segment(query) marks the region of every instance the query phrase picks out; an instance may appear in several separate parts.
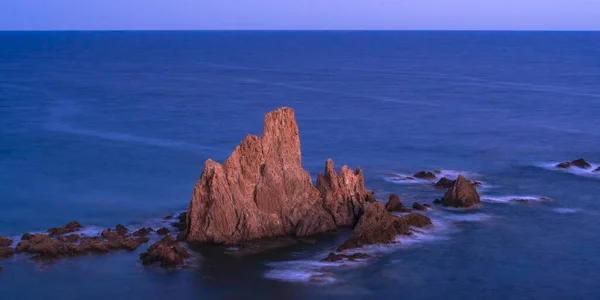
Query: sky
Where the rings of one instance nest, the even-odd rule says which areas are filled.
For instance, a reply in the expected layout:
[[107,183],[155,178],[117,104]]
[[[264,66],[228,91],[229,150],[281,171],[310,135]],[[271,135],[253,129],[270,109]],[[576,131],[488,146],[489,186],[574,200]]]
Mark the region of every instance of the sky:
[[0,0],[0,30],[255,30],[259,29],[272,30],[442,30],[600,30],[600,0]]

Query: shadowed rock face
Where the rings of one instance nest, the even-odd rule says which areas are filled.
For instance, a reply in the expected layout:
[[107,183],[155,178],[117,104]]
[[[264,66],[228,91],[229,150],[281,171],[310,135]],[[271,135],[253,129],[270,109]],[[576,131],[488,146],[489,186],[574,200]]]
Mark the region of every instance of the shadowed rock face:
[[338,176],[331,160],[327,161],[324,174],[317,178],[317,187],[313,186],[309,173],[302,168],[299,136],[293,110],[289,108],[281,108],[267,114],[264,121],[264,130],[261,137],[249,135],[235,149],[231,155],[222,165],[209,159],[205,164],[200,178],[196,184],[187,214],[187,241],[194,242],[236,244],[240,242],[292,234],[303,236],[334,229],[340,226],[350,226],[354,224],[362,212],[362,205],[372,192],[365,190],[363,175],[360,169],[355,172],[343,166]]
[[401,217],[394,216],[387,212],[382,203],[376,203],[366,203],[364,206],[364,212],[348,240],[338,247],[336,251],[343,251],[348,249],[357,248],[365,245],[381,243],[391,243],[399,235],[411,235],[410,226],[419,227],[423,227],[433,224],[429,218],[419,214],[414,213]]
[[480,197],[475,188],[466,178],[461,175],[459,175],[456,181],[452,187],[447,191],[441,201],[441,205],[460,208],[466,208],[471,207],[480,203]]
[[386,210],[390,212],[409,212],[412,210],[411,209],[404,207],[400,200],[400,199],[396,194],[392,193],[391,193],[389,197],[388,201],[385,206]]

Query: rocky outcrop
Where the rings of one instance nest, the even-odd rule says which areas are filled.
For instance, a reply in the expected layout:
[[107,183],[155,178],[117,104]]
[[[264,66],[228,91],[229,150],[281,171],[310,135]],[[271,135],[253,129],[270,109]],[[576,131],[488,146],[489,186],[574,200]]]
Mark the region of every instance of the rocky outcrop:
[[437,176],[433,173],[431,172],[421,171],[419,172],[414,174],[413,177],[416,178],[427,180],[434,180],[436,177]]
[[316,185],[322,199],[325,210],[332,215],[334,222],[337,227],[342,227],[353,226],[363,212],[363,204],[366,202],[374,202],[370,198],[372,192],[365,189],[364,182],[364,176],[362,171],[359,167],[354,171],[343,165],[339,175],[337,174],[332,160],[328,159],[326,163],[324,175],[318,174]]
[[77,234],[64,235],[63,227],[67,232],[71,232],[81,229],[81,225],[68,226],[53,228],[57,230],[49,230],[49,234],[24,234],[20,242],[15,249],[17,253],[24,253],[33,254],[33,259],[40,259],[49,260],[88,254],[102,254],[121,249],[131,251],[137,249],[140,245],[149,241],[145,236],[152,229],[143,228],[135,232],[133,236],[129,236],[127,228],[123,225],[119,225],[114,229],[108,229],[103,231],[100,236],[87,237],[83,237]]
[[472,207],[480,203],[480,197],[475,188],[466,178],[461,175],[459,175],[456,181],[452,187],[446,192],[441,200],[441,204],[445,206],[460,208],[467,208]]
[[436,187],[441,188],[447,189],[452,187],[454,185],[455,181],[456,180],[452,180],[445,177],[442,177],[435,185]]
[[0,237],[0,247],[7,247],[12,245],[13,244],[13,240],[12,239]]
[[63,235],[61,234],[71,233],[79,230],[83,228],[83,227],[80,223],[76,221],[71,221],[73,222],[69,222],[67,225],[60,227],[54,228],[50,228],[46,231],[51,235],[49,236]]
[[394,216],[387,212],[384,206],[380,203],[366,203],[364,206],[364,212],[352,233],[349,239],[337,248],[338,252],[348,249],[357,248],[368,244],[387,243],[393,242],[398,235],[411,235],[410,226],[423,227],[432,224],[430,219],[424,216],[414,213],[401,217]]
[[565,168],[576,167],[584,169],[588,169],[592,167],[590,163],[586,161],[582,158],[569,162],[563,162],[556,165],[557,168]]
[[140,237],[144,237],[153,232],[153,229],[149,227],[142,227],[133,233],[133,236]]
[[412,208],[413,210],[426,211],[430,208],[430,205],[428,204],[421,204],[417,202],[414,202],[412,206]]
[[7,246],[3,246],[1,247],[0,248],[0,259],[4,259],[9,257],[13,255],[14,255],[15,251],[16,250],[12,248]]
[[323,262],[336,262],[341,261],[345,259],[352,262],[357,260],[358,259],[366,259],[371,257],[370,255],[363,253],[355,253],[350,255],[342,254],[337,254],[333,252],[330,252],[327,257],[321,260]]
[[166,235],[170,233],[170,230],[167,228],[163,227],[163,228],[158,229],[156,233],[160,235]]
[[[452,187],[456,181],[457,180],[452,180],[445,177],[442,177],[435,185],[436,187],[441,188],[448,189]],[[482,186],[482,183],[477,181],[471,181],[473,180],[469,181],[474,187],[478,188]]]
[[160,267],[167,268],[175,268],[184,265],[184,259],[188,258],[191,256],[187,250],[178,244],[177,240],[169,234],[166,237],[151,245],[147,251],[140,254],[140,258],[142,261],[143,265],[151,265],[155,263],[160,263]]
[[390,212],[409,212],[412,211],[408,208],[404,207],[399,198],[396,194],[392,193],[391,193],[389,197],[388,201],[385,206],[386,210]]
[[264,130],[261,136],[248,135],[222,165],[209,159],[205,163],[203,172],[195,186],[192,199],[188,208],[185,227],[188,242],[235,244],[246,241],[294,234],[298,236],[304,236],[355,224],[362,211],[363,202],[374,201],[373,193],[365,189],[363,174],[360,169],[353,171],[345,166],[337,173],[331,160],[327,161],[324,173],[318,176],[316,186],[313,186],[309,173],[302,168],[299,136],[293,110],[289,108],[281,108],[267,114],[264,121]]

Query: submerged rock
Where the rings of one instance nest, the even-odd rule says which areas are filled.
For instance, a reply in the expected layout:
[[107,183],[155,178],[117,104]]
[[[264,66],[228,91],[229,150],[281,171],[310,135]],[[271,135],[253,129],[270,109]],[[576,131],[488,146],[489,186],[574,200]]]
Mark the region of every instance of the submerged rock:
[[386,210],[390,212],[409,212],[412,211],[408,208],[404,207],[399,198],[396,194],[392,193],[391,193],[389,197],[388,201],[385,206]]
[[338,252],[348,249],[357,248],[368,244],[389,243],[393,242],[397,235],[403,234],[407,235],[411,234],[409,226],[423,227],[432,224],[430,219],[424,216],[414,213],[401,217],[394,216],[387,212],[384,206],[380,203],[366,203],[364,206],[364,212],[349,239],[337,248]]
[[436,178],[436,175],[433,173],[431,172],[421,171],[419,172],[414,174],[413,177],[416,178],[428,180],[432,180]]
[[184,248],[169,234],[164,238],[150,246],[146,252],[140,254],[140,258],[144,265],[150,265],[156,263],[160,263],[160,266],[164,268],[175,268],[184,265],[184,259],[188,258],[191,256],[188,251]]
[[590,163],[586,161],[582,158],[569,162],[563,162],[556,165],[557,168],[565,168],[576,167],[584,169],[588,169],[592,167]]
[[363,175],[359,168],[355,172],[344,166],[338,176],[331,160],[327,161],[324,174],[318,176],[316,186],[313,186],[309,173],[302,168],[299,136],[293,110],[288,107],[269,112],[265,117],[262,136],[247,135],[222,165],[209,159],[205,163],[203,172],[195,186],[192,199],[188,208],[185,227],[185,234],[188,242],[235,244],[247,241],[293,234],[304,236],[355,224],[362,211],[362,203],[374,200],[372,192],[365,189]]
[[475,188],[466,178],[461,175],[459,175],[454,185],[446,192],[444,196],[441,200],[441,205],[459,208],[467,208],[472,207],[480,203],[480,197]]
[[325,262],[337,262],[346,259],[349,261],[355,261],[358,259],[366,259],[371,257],[370,255],[363,253],[355,253],[350,255],[342,254],[337,254],[333,252],[330,252],[328,256],[320,261]]

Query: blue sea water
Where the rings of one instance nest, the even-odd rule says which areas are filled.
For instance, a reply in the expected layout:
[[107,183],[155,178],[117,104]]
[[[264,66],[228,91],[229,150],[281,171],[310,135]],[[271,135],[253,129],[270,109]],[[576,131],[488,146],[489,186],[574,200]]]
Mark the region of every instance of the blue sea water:
[[[300,130],[304,166],[315,177],[330,156],[338,165],[362,166],[368,187],[384,202],[390,192],[398,193],[405,204],[429,202],[443,194],[428,183],[394,180],[398,175],[437,169],[454,176],[459,172],[484,183],[481,208],[467,213],[437,208],[427,213],[436,223],[436,228],[392,246],[376,246],[365,249],[375,257],[365,262],[341,266],[317,262],[348,236],[348,230],[326,236],[314,245],[302,245],[243,258],[229,258],[213,248],[199,249],[193,267],[172,272],[142,267],[135,252],[73,258],[50,263],[35,262],[19,255],[1,262],[0,291],[1,299],[377,299],[388,296],[409,299],[595,299],[600,297],[600,196],[600,174],[583,171],[556,171],[552,163],[584,157],[596,167],[600,164],[600,33],[593,32],[1,32],[0,37],[0,236],[16,236],[77,220],[93,230],[121,223],[128,225],[152,224],[166,215],[185,210],[206,158],[223,161],[247,133],[260,134],[264,113],[282,106],[294,107]],[[509,200],[526,197],[532,201],[525,203]]]

